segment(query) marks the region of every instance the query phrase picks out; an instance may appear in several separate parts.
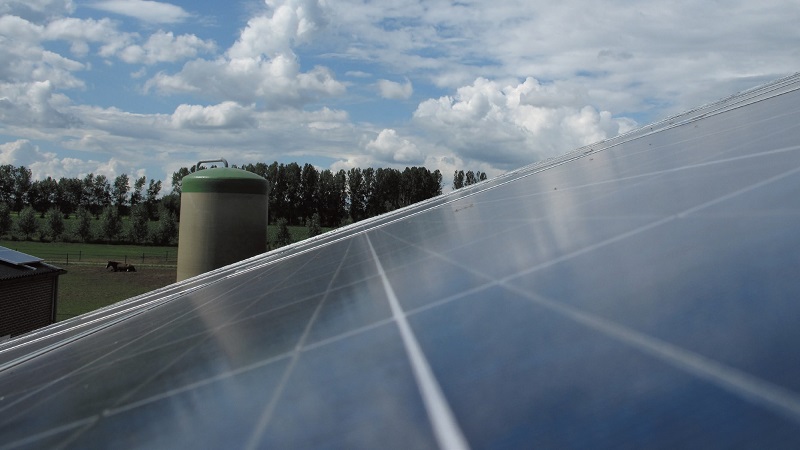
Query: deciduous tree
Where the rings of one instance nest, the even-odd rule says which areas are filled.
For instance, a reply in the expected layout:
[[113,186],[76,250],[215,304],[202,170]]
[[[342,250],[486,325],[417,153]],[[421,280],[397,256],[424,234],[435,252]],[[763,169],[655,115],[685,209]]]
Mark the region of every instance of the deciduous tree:
[[58,207],[65,215],[69,215],[73,214],[80,204],[83,196],[83,191],[81,179],[76,178],[69,178],[63,177],[59,179],[58,183],[60,195],[58,203]]
[[46,179],[33,181],[27,195],[28,203],[39,213],[43,216],[49,209],[58,205],[60,196],[60,190],[57,182],[49,176]]
[[74,234],[83,242],[87,242],[91,240],[93,236],[92,225],[92,214],[85,206],[79,206],[76,212],[76,220],[74,226]]
[[[137,178],[131,191],[130,196],[130,203],[131,207],[138,205],[142,202],[144,197],[142,192],[146,183],[147,179],[145,176],[140,176],[142,177]],[[174,182],[175,174],[173,174],[173,184]],[[178,194],[180,191],[178,188]],[[180,182],[180,179],[177,181]]]
[[4,235],[10,231],[12,227],[11,208],[4,202],[0,202],[0,236]]
[[51,207],[47,212],[45,216],[45,234],[51,237],[53,241],[58,240],[65,231],[65,224],[62,212],[56,207]]
[[3,203],[12,207],[14,200],[14,174],[16,167],[10,164],[0,165],[0,203]]
[[27,193],[29,192],[32,182],[32,171],[24,166],[20,166],[13,171],[14,191],[14,209],[19,212],[27,202]]
[[109,242],[116,239],[123,231],[123,224],[120,216],[115,207],[111,206],[107,206],[103,211],[101,218],[101,228],[103,236]]
[[158,225],[153,234],[153,242],[159,245],[171,245],[178,237],[178,226],[175,214],[163,207],[159,212],[159,217]]
[[158,215],[157,204],[158,196],[160,192],[162,183],[153,179],[150,179],[148,187],[146,193],[145,201],[150,219],[158,219]]
[[35,210],[30,206],[26,206],[20,213],[17,219],[17,228],[24,236],[26,240],[30,239],[30,236],[37,232],[39,228],[39,223],[37,219]]
[[366,199],[365,194],[365,189],[362,170],[356,167],[357,168],[351,168],[347,173],[347,179],[349,198],[349,213],[351,218],[354,222],[359,221],[365,218]]
[[127,174],[122,174],[116,177],[111,188],[111,195],[113,204],[116,206],[120,215],[126,215],[127,212],[126,208],[128,204],[128,193],[130,189],[129,182],[129,178]]
[[474,172],[472,170],[468,170],[470,171],[466,172],[465,179],[465,186],[468,186],[476,183],[477,179]]
[[452,189],[455,190],[464,187],[465,179],[465,175],[463,170],[457,170],[454,172],[454,176],[452,185]]
[[300,199],[301,205],[298,212],[300,217],[308,218],[319,210],[319,173],[313,165],[305,163],[302,169],[300,186],[301,194]]
[[300,216],[302,197],[301,183],[302,173],[301,167],[297,163],[293,162],[286,165],[285,170],[286,189],[285,192],[285,202],[284,206],[286,213],[286,217],[290,225],[302,224],[303,222],[298,222],[298,219],[303,220]]
[[[172,178],[171,183],[172,187],[172,191],[181,194],[181,182],[183,177],[191,173],[189,169],[182,166],[180,169],[172,174]],[[141,186],[144,187],[144,182],[142,182]]]
[[130,229],[128,234],[131,241],[137,244],[145,244],[149,236],[149,219],[147,209],[144,204],[137,204],[131,208],[131,221]]

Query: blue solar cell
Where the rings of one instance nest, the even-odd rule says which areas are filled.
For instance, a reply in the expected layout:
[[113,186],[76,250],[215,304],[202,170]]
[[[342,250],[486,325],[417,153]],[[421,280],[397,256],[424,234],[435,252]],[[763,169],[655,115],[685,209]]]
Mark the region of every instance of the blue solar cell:
[[5,262],[18,265],[39,262],[43,261],[42,259],[37,257],[33,256],[17,251],[3,247],[0,247],[0,260]]
[[209,273],[88,315],[63,322],[0,346],[0,436],[5,447],[52,446],[81,448],[94,446],[327,447],[343,448],[718,447],[793,448],[800,443],[800,359],[796,358],[800,254],[800,119],[800,76],[794,76],[467,188]]

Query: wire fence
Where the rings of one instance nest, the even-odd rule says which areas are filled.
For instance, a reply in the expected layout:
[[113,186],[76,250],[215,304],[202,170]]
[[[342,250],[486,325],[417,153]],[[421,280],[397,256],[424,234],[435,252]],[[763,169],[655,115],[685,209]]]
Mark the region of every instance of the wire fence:
[[41,258],[48,263],[67,266],[71,264],[107,264],[108,261],[114,261],[126,264],[135,264],[159,266],[177,266],[177,250],[169,250],[158,252],[134,252],[106,254],[94,252],[85,252],[81,250],[67,252],[61,251],[36,251],[36,257]]

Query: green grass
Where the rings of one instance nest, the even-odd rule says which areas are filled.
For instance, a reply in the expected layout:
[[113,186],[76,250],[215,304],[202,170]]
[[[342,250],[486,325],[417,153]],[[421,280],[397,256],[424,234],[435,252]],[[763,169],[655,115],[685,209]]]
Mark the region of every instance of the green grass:
[[108,260],[112,260],[134,264],[164,266],[175,266],[177,261],[177,247],[171,246],[167,247],[151,246],[96,244],[53,242],[19,241],[0,240],[0,246],[5,247],[42,258],[46,262],[58,265],[85,264],[101,264],[105,265]]
[[[59,277],[59,289],[57,315],[57,320],[64,320],[174,283],[177,275],[177,247],[100,244],[6,240],[0,240],[0,246],[12,249],[44,259],[48,263],[64,268],[67,272]],[[108,260],[112,260],[134,264],[138,272],[109,272],[104,268]],[[302,226],[288,227],[294,240],[299,241],[308,237],[308,229]],[[275,241],[277,227],[271,224],[268,228],[268,235],[271,242]],[[269,248],[274,249],[274,243]]]
[[[84,244],[57,242],[49,243],[44,242],[0,240],[0,245],[44,259],[48,263],[68,270],[59,277],[59,286],[57,312],[57,320],[64,320],[159,288],[174,283],[177,276],[177,247],[158,247],[127,245]],[[137,272],[115,272],[104,269],[108,260],[125,261],[135,265]]]
[[173,267],[137,267],[137,272],[110,272],[105,270],[104,266],[90,265],[72,265],[67,268],[67,273],[59,276],[59,290],[57,310],[57,320],[60,321],[148,292],[176,282],[177,270]]

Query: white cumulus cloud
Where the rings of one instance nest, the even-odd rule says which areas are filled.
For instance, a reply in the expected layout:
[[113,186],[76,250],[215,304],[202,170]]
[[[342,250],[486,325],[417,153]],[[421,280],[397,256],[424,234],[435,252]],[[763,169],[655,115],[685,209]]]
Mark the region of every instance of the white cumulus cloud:
[[235,101],[245,104],[260,102],[262,106],[268,109],[279,109],[289,107],[297,107],[321,97],[340,95],[345,91],[344,85],[336,80],[331,71],[323,67],[316,67],[306,72],[301,72],[299,62],[293,56],[279,55],[272,59],[250,58],[206,60],[194,60],[186,64],[181,71],[174,75],[160,73],[146,83],[146,89],[154,89],[166,94],[179,93],[190,93],[217,101]]
[[233,128],[252,127],[254,124],[254,112],[253,108],[245,108],[234,102],[224,102],[220,104],[211,106],[189,105],[180,105],[172,115],[171,120],[174,127],[181,128]]
[[[60,40],[69,43],[71,52],[77,56],[82,57],[86,56],[90,51],[89,43],[96,43],[113,48],[119,47],[133,41],[137,36],[133,33],[120,32],[112,21],[106,18],[98,20],[92,19],[71,18],[60,18],[52,21],[47,24],[42,34],[42,38],[53,41]],[[110,53],[101,48],[101,52]]]
[[407,139],[400,137],[395,129],[383,129],[375,139],[366,144],[366,149],[369,151],[376,161],[381,162],[409,164],[419,165],[424,161],[424,157],[415,144]]
[[174,62],[194,58],[200,53],[210,53],[216,50],[216,45],[213,41],[201,39],[194,35],[180,35],[176,37],[172,32],[159,31],[151,35],[148,40],[140,45],[131,45],[120,50],[120,57],[124,62],[133,64],[140,63],[150,65],[162,62]]
[[[299,58],[294,52],[293,47],[307,41],[326,24],[322,3],[316,0],[267,1],[268,11],[249,20],[236,42],[221,56],[215,59],[196,59],[185,64],[179,72],[172,74],[160,72],[145,83],[145,90],[168,94],[191,94],[218,102],[233,101],[246,105],[256,103],[258,107],[270,110],[300,107],[308,103],[343,94],[346,89],[344,84],[336,80],[332,71],[325,67],[318,66],[306,71],[301,70]],[[138,50],[132,57],[142,53]]]
[[388,99],[409,99],[413,93],[413,87],[411,81],[407,79],[405,83],[394,82],[389,80],[381,79],[377,83],[381,97]]
[[163,24],[178,23],[186,20],[192,16],[182,8],[173,4],[146,0],[104,0],[88,4],[92,8],[135,18],[145,22]]
[[24,166],[31,170],[32,180],[39,180],[49,177],[56,179],[63,177],[81,177],[89,173],[93,173],[97,175],[104,175],[111,178],[123,173],[133,174],[137,172],[128,165],[114,158],[107,161],[85,160],[70,157],[58,158],[56,153],[44,151],[38,146],[27,140],[18,140],[0,145],[0,164],[9,164],[17,167]]
[[289,53],[294,46],[309,41],[318,30],[325,26],[326,22],[321,2],[317,0],[289,0],[285,1],[267,1],[271,14],[263,14],[249,20],[236,43],[228,50],[228,54],[231,59],[244,58],[257,58],[261,56],[274,57],[280,54]]
[[562,154],[575,148],[607,138],[628,130],[635,124],[630,120],[613,118],[610,112],[597,110],[589,105],[579,106],[580,93],[564,93],[564,97],[574,99],[559,106],[550,101],[551,96],[556,95],[558,88],[543,87],[531,77],[518,84],[506,84],[479,78],[473,84],[459,88],[454,96],[448,96],[428,100],[420,104],[414,114],[414,120],[428,132],[429,138],[450,149],[463,159],[489,163],[497,167],[509,169],[550,157]]
[[30,20],[40,20],[44,18],[57,16],[74,13],[75,7],[74,3],[70,0],[4,0],[0,5],[0,14],[6,14],[21,17]]
[[61,109],[67,101],[63,95],[54,93],[53,83],[49,81],[28,83],[0,83],[0,123],[8,125],[55,127],[55,128],[72,126],[78,124],[78,119],[70,114],[62,111]]
[[322,7],[318,1],[306,0],[291,0],[283,2],[268,2],[269,11],[249,20],[236,42],[226,51],[224,56],[213,60],[199,59],[191,61],[175,74],[159,73],[148,81],[145,86],[147,90],[155,90],[164,94],[190,93],[216,101],[234,101],[245,105],[257,102],[259,106],[268,109],[294,108],[327,97],[342,95],[345,91],[345,85],[336,80],[333,73],[325,67],[318,66],[306,71],[301,71],[299,59],[293,51],[293,47],[309,40],[325,23]]

